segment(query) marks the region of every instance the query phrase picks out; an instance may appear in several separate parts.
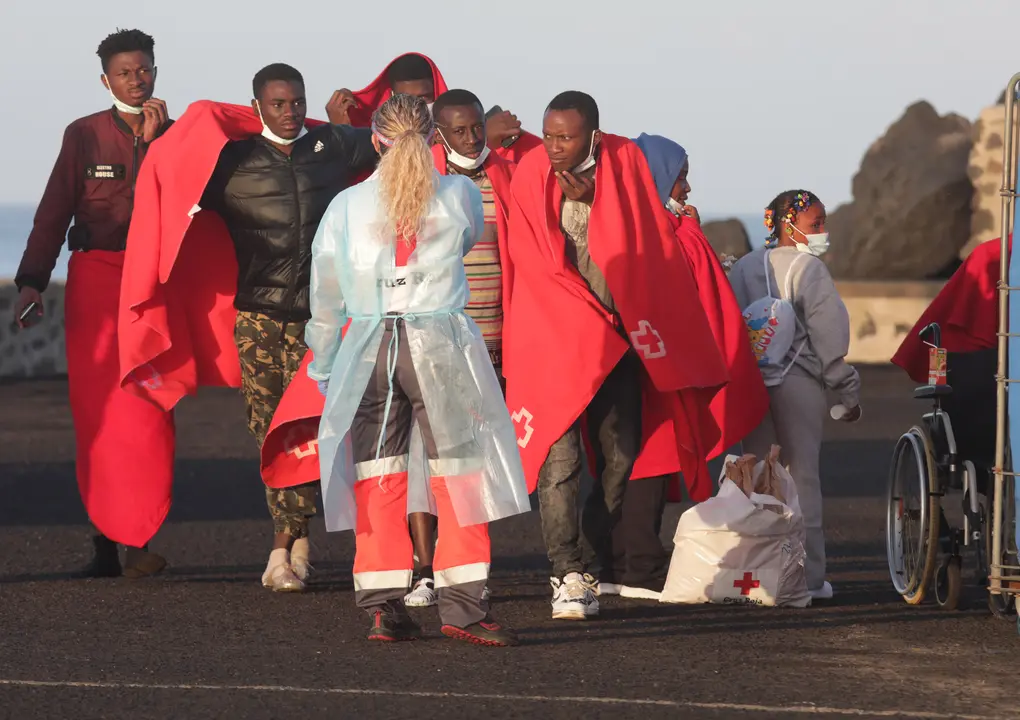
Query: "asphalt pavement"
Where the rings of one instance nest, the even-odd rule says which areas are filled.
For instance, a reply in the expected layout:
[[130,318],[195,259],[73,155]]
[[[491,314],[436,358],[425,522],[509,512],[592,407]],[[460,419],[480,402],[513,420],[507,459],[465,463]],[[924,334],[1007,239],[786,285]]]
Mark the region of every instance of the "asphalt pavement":
[[[304,595],[275,595],[259,585],[272,538],[253,443],[245,430],[240,397],[227,389],[184,400],[178,411],[179,447],[175,507],[151,546],[171,563],[164,575],[143,581],[77,579],[74,574],[86,562],[90,532],[74,481],[74,442],[63,380],[0,384],[0,695],[0,718],[466,718],[781,718],[814,715],[873,718],[1017,718],[1018,640],[1014,624],[990,616],[981,589],[971,588],[962,611],[944,612],[931,605],[908,607],[891,589],[885,560],[883,491],[892,443],[923,411],[910,397],[911,383],[893,367],[863,369],[865,418],[855,426],[829,422],[822,460],[829,562],[836,598],[805,610],[715,606],[681,607],[604,597],[599,620],[581,623],[550,620],[547,560],[542,547],[537,512],[493,524],[493,610],[522,635],[521,647],[488,650],[442,638],[435,609],[414,612],[426,629],[423,641],[392,646],[366,642],[367,617],[354,606],[351,575],[353,539],[350,533],[327,535],[318,519],[313,528],[314,583]],[[662,539],[670,543],[682,505],[668,509]]]

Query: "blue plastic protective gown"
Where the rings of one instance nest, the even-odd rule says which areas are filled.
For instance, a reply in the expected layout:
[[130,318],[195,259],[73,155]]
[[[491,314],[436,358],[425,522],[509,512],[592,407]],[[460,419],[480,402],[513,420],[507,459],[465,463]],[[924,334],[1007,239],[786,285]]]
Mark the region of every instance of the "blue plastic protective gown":
[[[514,428],[480,331],[463,312],[470,296],[462,258],[482,235],[484,222],[481,194],[469,178],[436,175],[437,188],[428,217],[405,266],[396,266],[396,237],[384,221],[377,175],[339,194],[326,211],[313,242],[311,278],[311,318],[306,327],[306,341],[315,356],[307,371],[312,380],[329,382],[319,433],[322,494],[326,527],[330,532],[355,528],[357,513],[353,487],[357,481],[349,432],[377,360],[386,317],[400,317],[387,353],[395,362],[398,344],[408,344],[439,458],[428,460],[419,427],[413,426],[408,472],[408,512],[431,510],[428,480],[432,475],[444,476],[460,526],[489,522],[531,510]],[[341,342],[341,330],[350,318],[351,325]]]

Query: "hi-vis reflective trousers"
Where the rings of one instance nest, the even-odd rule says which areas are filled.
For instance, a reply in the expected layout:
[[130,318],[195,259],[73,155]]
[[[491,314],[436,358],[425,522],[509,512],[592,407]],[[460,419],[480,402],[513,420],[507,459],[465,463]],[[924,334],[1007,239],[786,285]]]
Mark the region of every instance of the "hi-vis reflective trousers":
[[463,628],[484,619],[489,609],[482,597],[489,576],[490,546],[487,524],[462,527],[458,524],[427,417],[419,385],[405,337],[399,336],[392,382],[392,399],[387,417],[386,406],[391,383],[387,366],[387,355],[391,347],[393,323],[388,321],[373,373],[350,430],[358,480],[354,488],[357,507],[354,582],[357,605],[372,613],[388,602],[401,600],[411,586],[413,567],[413,546],[407,529],[408,495],[408,455],[413,421],[419,422],[432,472],[431,485],[438,516],[438,538],[433,566],[441,622]]

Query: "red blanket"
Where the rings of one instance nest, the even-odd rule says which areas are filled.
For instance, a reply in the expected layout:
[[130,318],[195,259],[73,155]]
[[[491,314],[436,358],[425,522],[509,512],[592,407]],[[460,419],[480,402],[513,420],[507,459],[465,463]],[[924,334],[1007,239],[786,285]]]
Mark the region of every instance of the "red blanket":
[[[194,394],[199,386],[240,386],[240,370],[234,336],[237,266],[233,245],[223,221],[211,211],[191,214],[202,195],[225,143],[261,133],[262,125],[249,107],[201,101],[192,104],[164,137],[152,147],[139,173],[135,191],[135,210],[129,232],[120,301],[119,348],[122,388],[169,410],[185,395]],[[299,435],[269,438],[263,448],[262,475],[269,486],[286,487],[316,480],[319,476],[317,453],[307,453],[309,440]],[[301,405],[318,402],[316,413],[321,413],[322,399],[307,374],[300,374],[288,387],[272,425],[286,423],[288,413],[304,414]],[[169,503],[170,487],[164,488]]]
[[541,138],[526,131],[522,131],[520,137],[508,149],[501,146],[494,149],[495,153],[505,160],[518,165],[525,155],[533,149],[544,145]]
[[396,60],[405,55],[417,55],[426,60],[432,69],[435,94],[436,98],[448,90],[445,80],[433,61],[422,53],[405,53],[389,63],[374,81],[363,89],[352,93],[359,105],[348,112],[353,127],[369,127],[373,113],[387,100],[393,95],[387,76],[390,67]]
[[738,442],[759,425],[768,410],[769,396],[751,350],[741,310],[717,255],[695,220],[686,217],[682,222],[670,213],[667,214],[694,276],[701,304],[728,369],[730,382],[713,398],[710,409],[721,434],[720,439],[707,455],[710,460]]
[[69,395],[76,436],[76,470],[81,497],[92,522],[101,533],[116,542],[140,548],[155,535],[169,511],[174,459],[174,415],[121,390],[118,357],[118,314],[119,292],[122,283],[124,255],[116,252],[94,251],[71,254],[65,298],[65,335],[68,364]]
[[[632,346],[639,355],[646,371],[643,422],[645,438],[633,479],[663,475],[683,469],[691,497],[702,500],[711,494],[712,484],[705,461],[708,450],[719,442],[719,432],[707,407],[728,378],[725,365],[701,306],[689,265],[660,206],[652,177],[640,149],[626,138],[604,134],[596,177],[596,198],[591,211],[588,234],[590,253],[605,275]],[[530,490],[536,488],[538,473],[552,444],[583,414],[592,397],[629,346],[564,254],[565,239],[559,228],[562,195],[545,153],[537,152],[527,154],[513,177],[510,224],[511,254],[516,272],[507,323],[510,340],[503,349],[509,408],[518,427],[519,444]]]
[[[997,285],[1000,273],[1000,238],[979,244],[952,276],[907,335],[892,359],[892,363],[904,369],[915,382],[927,384],[929,363],[928,347],[920,340],[918,333],[932,321],[940,324],[943,348],[955,352],[971,352],[996,347],[998,327]],[[1008,243],[1011,251],[1012,236]]]

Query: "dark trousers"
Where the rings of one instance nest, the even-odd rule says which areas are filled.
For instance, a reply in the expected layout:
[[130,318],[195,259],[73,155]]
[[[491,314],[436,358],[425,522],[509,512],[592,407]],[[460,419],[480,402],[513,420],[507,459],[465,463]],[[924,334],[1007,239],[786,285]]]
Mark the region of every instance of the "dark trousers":
[[[584,572],[596,564],[604,567],[610,565],[614,556],[614,530],[622,515],[625,491],[640,447],[641,435],[641,364],[634,352],[628,352],[606,378],[586,409],[586,424],[579,419],[552,447],[540,473],[538,488],[543,535],[554,576],[561,578],[573,572]],[[595,456],[595,467],[591,468],[595,483],[583,510],[583,521],[579,524],[577,503],[583,464],[584,445],[582,435],[585,425]]]
[[603,568],[600,579],[606,582],[661,591],[668,569],[669,557],[659,538],[669,485],[674,477],[670,475],[629,481],[627,485],[623,504],[621,521],[614,527],[612,540],[613,556],[611,568]]
[[[355,599],[358,606],[373,614],[400,605],[411,584],[414,551],[407,531],[408,459],[413,421],[417,421],[423,437],[425,451],[432,465],[430,485],[438,511],[438,537],[433,565],[440,617],[443,623],[465,628],[486,618],[489,602],[483,599],[490,561],[490,543],[487,523],[460,527],[450,494],[402,321],[387,320],[374,368],[351,429],[352,448],[358,480],[354,488],[357,505],[356,546],[354,565]],[[393,360],[392,393],[389,403],[390,379],[388,360]],[[391,358],[393,333],[398,333],[395,358]],[[377,447],[385,427],[385,434],[377,460]]]

